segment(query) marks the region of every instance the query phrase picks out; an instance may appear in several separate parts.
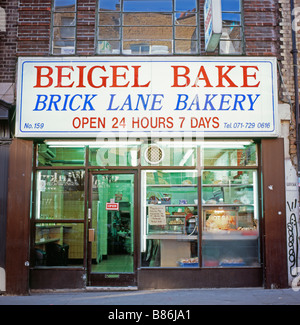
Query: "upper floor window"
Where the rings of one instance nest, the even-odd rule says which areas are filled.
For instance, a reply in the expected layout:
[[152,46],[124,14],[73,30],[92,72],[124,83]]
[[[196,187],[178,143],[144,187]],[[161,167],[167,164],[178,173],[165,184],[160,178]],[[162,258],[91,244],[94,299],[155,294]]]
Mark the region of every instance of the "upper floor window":
[[197,0],[99,0],[98,5],[97,44],[96,54],[121,54],[144,55],[181,54],[198,54],[200,49],[199,40],[199,12]]
[[76,9],[77,5],[76,0],[54,0],[52,6],[52,18],[51,53],[57,55],[70,55],[75,54],[76,44],[76,25],[77,11]]
[[[189,55],[203,54],[204,50],[201,46],[203,41],[204,33],[201,28],[199,13],[202,13],[203,8],[199,6],[199,0],[98,0],[97,4],[96,27],[96,54],[103,55]],[[77,0],[52,0],[51,53],[55,55],[76,55],[77,19]],[[242,0],[222,0],[222,12],[223,30],[219,46],[219,55],[239,55],[244,53],[244,40]]]
[[219,54],[224,55],[236,55],[243,54],[244,50],[244,44],[243,39],[244,35],[243,26],[242,7],[241,0],[222,0],[222,22],[223,26],[222,30],[222,34],[219,45]]

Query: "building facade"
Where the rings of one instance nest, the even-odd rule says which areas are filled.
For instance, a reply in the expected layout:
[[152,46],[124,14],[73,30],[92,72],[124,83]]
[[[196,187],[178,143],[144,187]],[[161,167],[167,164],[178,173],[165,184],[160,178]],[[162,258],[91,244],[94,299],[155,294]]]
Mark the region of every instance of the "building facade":
[[290,62],[296,58],[299,39],[297,24],[297,1],[264,1],[256,2],[244,0],[200,1],[191,0],[139,1],[116,0],[24,1],[0,2],[5,27],[0,32],[3,41],[0,46],[2,70],[0,83],[1,99],[9,111],[12,140],[8,139],[9,161],[7,155],[7,197],[1,197],[8,207],[1,212],[1,238],[5,238],[0,249],[0,291],[23,294],[33,289],[82,288],[89,286],[136,286],[140,288],[172,288],[261,286],[267,288],[282,288],[295,285],[299,261],[298,163],[297,152],[298,131],[297,74]]
[[15,78],[16,69],[15,64],[16,60],[17,32],[17,19],[18,15],[16,2],[10,2],[10,3],[2,1],[0,5],[0,64],[1,68],[0,87],[0,115],[1,125],[0,129],[1,135],[1,143],[0,148],[1,156],[0,160],[1,168],[1,194],[0,241],[0,291],[6,291],[6,275],[5,271],[6,259],[6,232],[7,210],[8,181],[9,150],[11,142],[11,125],[10,121],[13,115],[15,99]]

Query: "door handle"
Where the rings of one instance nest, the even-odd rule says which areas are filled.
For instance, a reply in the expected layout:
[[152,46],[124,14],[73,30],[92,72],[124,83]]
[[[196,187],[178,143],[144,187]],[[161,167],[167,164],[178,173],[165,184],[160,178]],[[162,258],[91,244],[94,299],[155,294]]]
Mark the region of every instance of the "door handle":
[[95,229],[91,228],[89,229],[88,230],[88,236],[89,242],[94,242],[95,240]]

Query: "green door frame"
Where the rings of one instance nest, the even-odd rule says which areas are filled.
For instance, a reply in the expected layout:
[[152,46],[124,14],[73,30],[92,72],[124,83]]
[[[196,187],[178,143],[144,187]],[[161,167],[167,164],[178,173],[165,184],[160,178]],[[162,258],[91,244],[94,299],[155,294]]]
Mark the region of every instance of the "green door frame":
[[[97,171],[89,170],[89,197],[88,206],[87,223],[88,227],[87,244],[87,286],[103,286],[107,287],[124,286],[136,286],[137,284],[138,249],[139,235],[138,206],[139,208],[138,199],[138,170],[128,169],[124,170],[120,169],[117,170],[113,169],[114,170]],[[134,175],[134,210],[133,214],[134,222],[133,221],[134,226],[132,231],[133,237],[133,273],[96,273],[92,272],[92,242],[89,240],[92,240],[89,235],[93,236],[92,211],[92,184],[93,176],[98,175],[125,175],[127,174]]]

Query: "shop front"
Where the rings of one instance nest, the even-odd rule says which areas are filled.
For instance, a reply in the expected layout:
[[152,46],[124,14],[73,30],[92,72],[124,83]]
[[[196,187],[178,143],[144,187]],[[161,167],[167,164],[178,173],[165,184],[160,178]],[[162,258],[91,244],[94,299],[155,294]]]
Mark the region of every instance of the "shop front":
[[282,265],[287,261],[281,245],[286,245],[285,235],[283,144],[278,135],[276,74],[276,60],[272,58],[149,58],[100,57],[96,58],[20,58],[19,69],[16,136],[33,144],[32,187],[32,202],[30,216],[30,288],[82,288],[88,286],[132,286],[140,288],[170,288],[264,286],[285,286],[286,274]]

